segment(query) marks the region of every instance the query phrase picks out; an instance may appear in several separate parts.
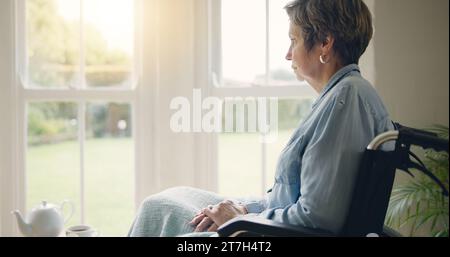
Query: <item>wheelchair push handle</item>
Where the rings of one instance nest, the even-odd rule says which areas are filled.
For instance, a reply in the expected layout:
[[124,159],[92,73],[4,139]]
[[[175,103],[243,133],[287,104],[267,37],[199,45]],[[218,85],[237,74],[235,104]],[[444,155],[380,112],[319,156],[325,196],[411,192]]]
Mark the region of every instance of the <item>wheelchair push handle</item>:
[[408,143],[412,145],[416,145],[420,146],[424,149],[432,149],[439,152],[444,151],[449,152],[449,144],[448,140],[440,138],[434,133],[429,132],[415,129],[411,129],[406,127],[404,127],[399,130],[399,140],[402,142]]

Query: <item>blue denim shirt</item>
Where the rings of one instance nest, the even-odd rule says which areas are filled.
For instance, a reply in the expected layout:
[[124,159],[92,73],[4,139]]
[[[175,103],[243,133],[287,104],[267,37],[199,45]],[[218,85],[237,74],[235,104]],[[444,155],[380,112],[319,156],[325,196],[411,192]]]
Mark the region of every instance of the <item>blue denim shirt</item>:
[[265,218],[284,223],[323,229],[337,233],[341,230],[345,220],[349,206],[357,171],[363,152],[372,139],[379,134],[393,129],[392,123],[382,102],[374,88],[361,76],[359,68],[355,63],[341,69],[333,76],[313,105],[310,113],[296,130],[282,152],[278,161],[274,185],[263,200],[245,203],[249,213],[258,213]]

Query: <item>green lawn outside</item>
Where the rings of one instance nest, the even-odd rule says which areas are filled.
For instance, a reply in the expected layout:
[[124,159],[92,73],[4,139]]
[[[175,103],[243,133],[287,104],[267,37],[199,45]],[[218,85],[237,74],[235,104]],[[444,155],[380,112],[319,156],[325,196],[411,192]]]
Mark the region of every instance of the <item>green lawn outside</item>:
[[[95,139],[85,141],[85,179],[86,223],[98,228],[102,235],[112,235],[117,236],[126,235],[134,216],[134,147],[131,139]],[[29,209],[44,199],[54,203],[59,203],[66,199],[72,200],[76,206],[76,215],[65,225],[68,226],[80,223],[80,199],[79,148],[75,141],[61,143],[28,148],[27,168],[28,174],[27,185],[27,205]]]

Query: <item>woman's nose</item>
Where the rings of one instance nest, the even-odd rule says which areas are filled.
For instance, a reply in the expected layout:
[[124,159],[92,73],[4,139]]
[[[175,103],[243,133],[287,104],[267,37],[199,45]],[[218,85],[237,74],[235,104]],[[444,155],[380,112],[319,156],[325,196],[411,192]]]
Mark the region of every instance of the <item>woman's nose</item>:
[[291,48],[290,48],[285,57],[287,59],[285,60],[292,61],[292,52]]

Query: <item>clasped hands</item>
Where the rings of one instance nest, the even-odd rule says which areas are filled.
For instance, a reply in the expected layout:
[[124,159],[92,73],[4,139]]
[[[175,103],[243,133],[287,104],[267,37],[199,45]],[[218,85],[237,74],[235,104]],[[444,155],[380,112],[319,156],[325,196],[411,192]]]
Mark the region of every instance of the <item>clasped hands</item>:
[[247,209],[242,204],[237,204],[230,200],[226,200],[215,205],[211,205],[203,209],[198,213],[196,215],[189,224],[196,227],[194,232],[217,232],[218,227],[219,227],[223,224],[229,220],[238,216],[244,215],[248,213]]

